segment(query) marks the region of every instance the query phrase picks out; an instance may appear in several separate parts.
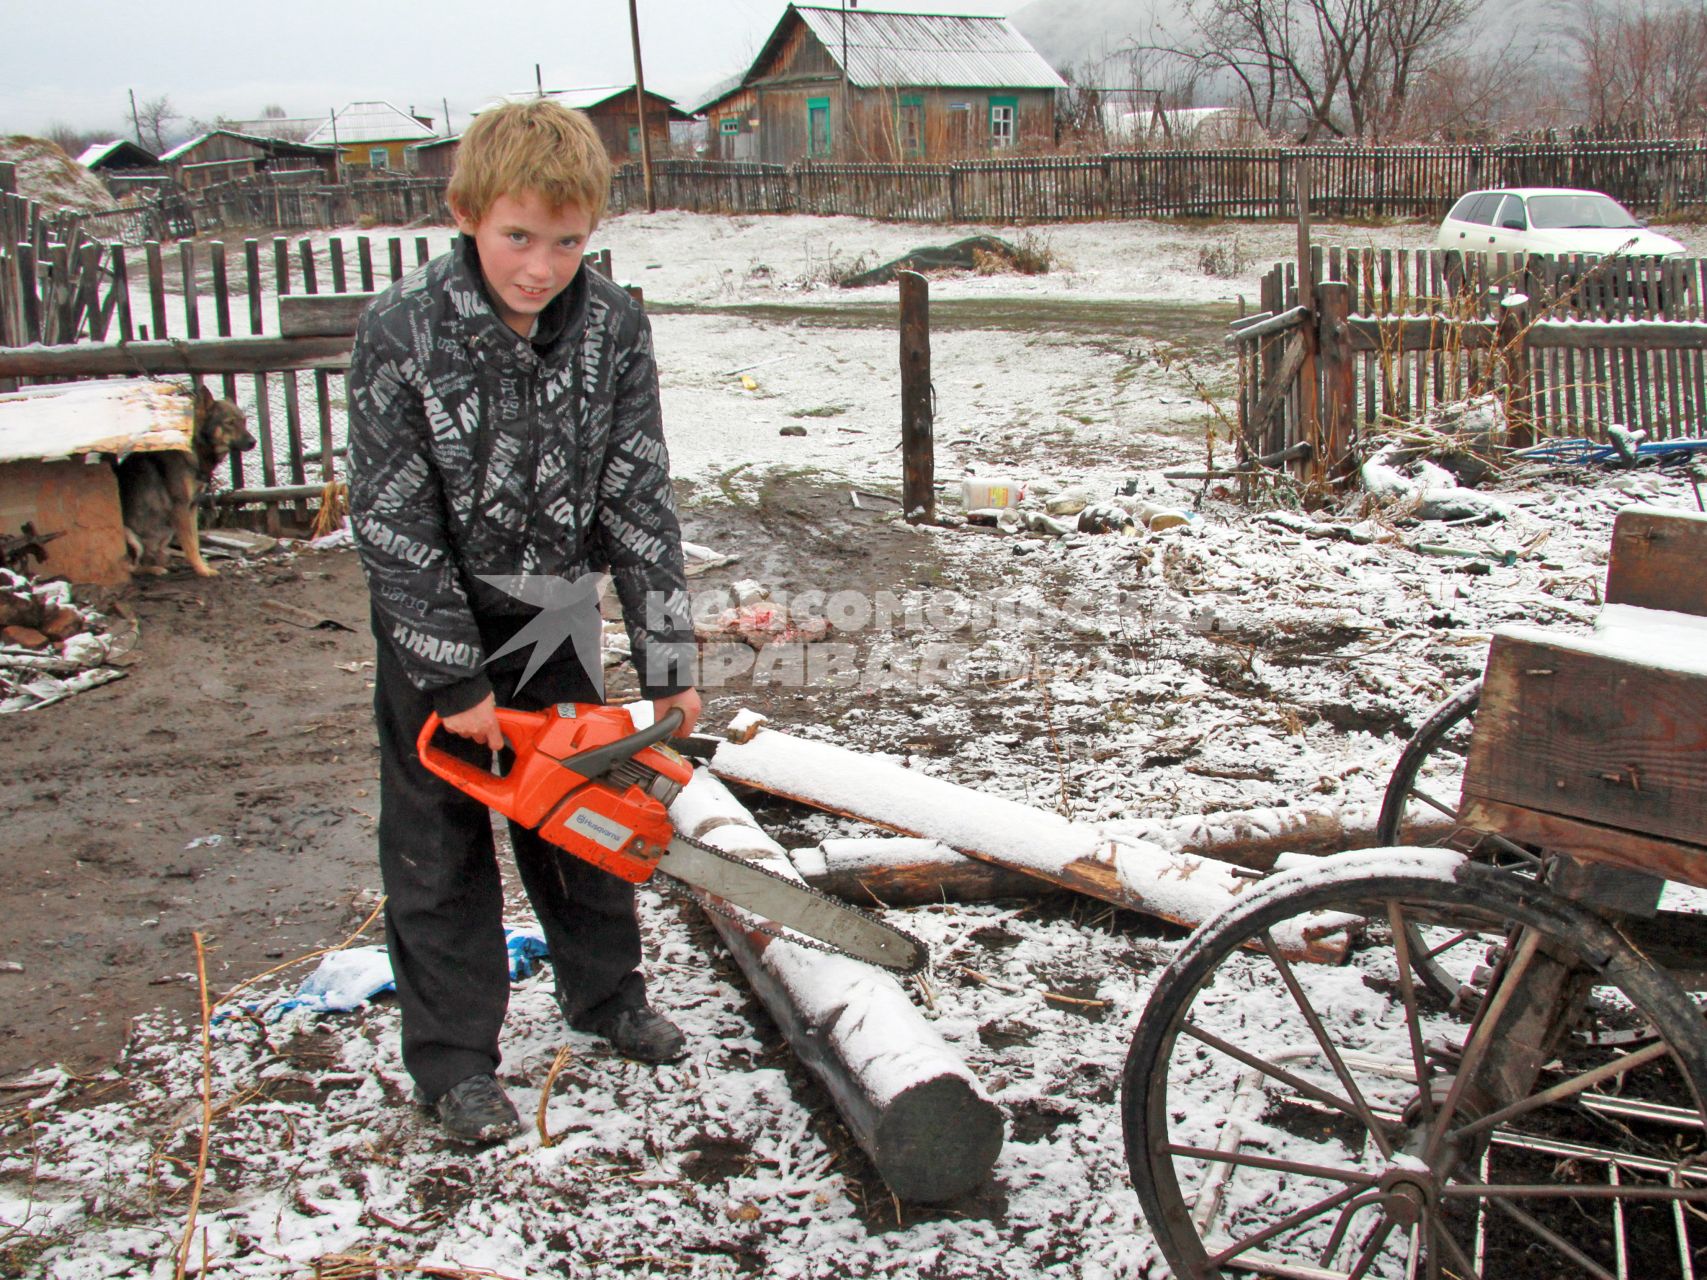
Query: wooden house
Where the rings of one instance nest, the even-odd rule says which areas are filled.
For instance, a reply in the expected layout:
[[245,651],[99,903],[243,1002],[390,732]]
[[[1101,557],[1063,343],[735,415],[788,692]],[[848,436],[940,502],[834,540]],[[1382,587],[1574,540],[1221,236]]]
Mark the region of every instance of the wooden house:
[[[595,126],[613,164],[640,160],[639,123],[637,114],[635,84],[626,85],[598,86],[550,91],[543,96],[570,108],[584,112]],[[673,98],[647,90],[645,95],[647,131],[651,153],[655,157],[669,154],[671,147],[670,125],[691,122],[694,117],[676,106]],[[530,100],[542,95],[535,93],[507,95],[502,101]]]
[[243,133],[221,128],[197,136],[160,156],[161,163],[183,188],[193,190],[267,171],[277,172],[317,170],[328,183],[337,180],[336,157],[331,147]]
[[1038,149],[1055,143],[1055,98],[1066,82],[1005,18],[892,12],[824,5],[791,4],[738,84],[700,107],[710,129],[711,156],[789,164],[804,159],[877,162],[959,159],[1016,149]]
[[306,139],[308,143],[336,147],[342,164],[347,173],[358,175],[391,171],[406,172],[410,147],[437,139],[432,117],[416,115],[412,109],[406,112],[386,101],[362,101],[349,103],[315,128]]

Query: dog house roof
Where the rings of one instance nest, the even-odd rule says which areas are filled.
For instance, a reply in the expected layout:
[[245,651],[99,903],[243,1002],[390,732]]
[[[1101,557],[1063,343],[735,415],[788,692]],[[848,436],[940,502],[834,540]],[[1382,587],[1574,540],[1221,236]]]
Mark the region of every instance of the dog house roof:
[[55,383],[0,394],[0,464],[21,461],[51,461],[92,454],[126,454],[139,451],[190,449],[194,421],[194,402],[174,383],[148,379]]

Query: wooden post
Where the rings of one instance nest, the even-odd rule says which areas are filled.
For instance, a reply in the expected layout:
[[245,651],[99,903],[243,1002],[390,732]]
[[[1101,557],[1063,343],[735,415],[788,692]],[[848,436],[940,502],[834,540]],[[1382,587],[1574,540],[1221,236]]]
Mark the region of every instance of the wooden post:
[[928,283],[923,275],[908,270],[897,273],[900,286],[900,354],[902,389],[903,514],[909,523],[934,521],[934,460],[932,424]]
[[1320,354],[1324,403],[1322,407],[1322,456],[1320,463],[1328,474],[1343,463],[1350,451],[1355,415],[1355,390],[1350,328],[1348,322],[1351,310],[1351,288],[1343,282],[1325,282],[1317,286],[1316,340]]
[[649,141],[647,129],[644,97],[645,93],[640,38],[637,13],[637,0],[629,0],[629,7],[635,78],[636,106],[643,178],[648,213],[656,213],[655,193]]
[[[1299,416],[1300,436],[1312,445],[1311,475],[1322,480],[1328,475],[1318,401],[1317,325],[1309,323],[1301,331],[1304,343],[1304,357],[1299,380]],[[1298,251],[1297,258],[1298,303],[1314,314],[1316,310],[1315,286],[1311,249],[1310,205],[1312,190],[1312,172],[1309,157],[1300,155],[1294,161],[1297,210]]]
[[1507,443],[1513,448],[1525,448],[1534,444],[1530,368],[1527,339],[1529,305],[1527,301],[1515,305],[1502,302],[1498,330],[1498,358],[1503,374],[1508,435]]
[[15,162],[0,162],[0,194],[13,195],[17,193]]

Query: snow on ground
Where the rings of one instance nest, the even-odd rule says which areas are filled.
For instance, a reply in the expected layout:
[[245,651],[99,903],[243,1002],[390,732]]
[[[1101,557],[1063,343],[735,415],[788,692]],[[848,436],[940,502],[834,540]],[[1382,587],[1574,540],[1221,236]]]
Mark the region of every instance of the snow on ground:
[[[913,992],[1008,1115],[1008,1140],[987,1189],[944,1208],[893,1203],[763,1018],[693,910],[647,889],[642,899],[656,996],[690,1034],[690,1058],[654,1072],[561,1028],[545,975],[519,984],[506,1030],[505,1078],[530,1125],[559,1045],[571,1054],[545,1109],[545,1129],[477,1154],[449,1152],[408,1106],[392,1009],[220,1021],[214,1031],[212,1096],[217,1107],[189,1274],[252,1277],[349,1276],[424,1265],[497,1275],[1109,1277],[1152,1274],[1156,1261],[1127,1178],[1116,1099],[1120,1066],[1147,992],[1178,940],[1100,907],[950,906],[893,914],[931,945],[936,968]],[[1351,809],[1377,801],[1407,730],[1482,662],[1489,630],[1512,620],[1586,631],[1595,617],[1613,514],[1631,500],[1694,509],[1685,480],[1650,473],[1510,477],[1508,520],[1484,527],[1421,527],[1377,510],[1327,516],[1345,524],[1367,517],[1368,544],[1309,537],[1211,492],[1181,528],[1134,537],[919,530],[944,569],[914,613],[852,627],[862,668],[855,686],[817,689],[823,737],[907,758],[914,767],[1118,831],[1122,820],[1329,798]],[[1083,482],[1101,497],[1129,478],[1138,497],[1191,510],[1200,486],[1166,481],[1159,469],[1201,460],[1206,412],[1181,368],[1209,387],[1229,377],[1209,305],[1227,309],[1290,244],[1291,227],[1102,224],[1034,230],[1062,260],[1049,276],[935,279],[932,300],[969,307],[1017,297],[1036,309],[1032,323],[979,327],[945,305],[935,340],[940,479],[1008,472],[1045,491]],[[892,298],[892,288],[850,296],[822,283],[828,272],[969,232],[818,218],[704,218],[672,213],[611,219],[599,236],[653,305],[672,454],[690,503],[742,504],[766,473],[815,485],[898,490],[896,337],[848,305]],[[7,1095],[0,1174],[0,1253],[57,1280],[172,1276],[197,1158],[202,1060],[196,1028],[144,1021],[120,1071],[92,1082],[53,1078]],[[1325,229],[1348,243],[1425,244],[1427,227]],[[1137,321],[1056,322],[1079,300],[1130,302]],[[1205,274],[1198,254],[1237,236],[1248,266],[1234,278]],[[1423,540],[1489,552],[1487,562],[1419,553]],[[851,834],[848,821],[816,816],[798,824],[811,837]],[[843,311],[831,318],[737,309],[760,304]],[[1201,1091],[1185,1103],[1214,1111],[1225,1097]],[[936,679],[919,655],[940,644]],[[832,595],[845,583],[791,583]]]

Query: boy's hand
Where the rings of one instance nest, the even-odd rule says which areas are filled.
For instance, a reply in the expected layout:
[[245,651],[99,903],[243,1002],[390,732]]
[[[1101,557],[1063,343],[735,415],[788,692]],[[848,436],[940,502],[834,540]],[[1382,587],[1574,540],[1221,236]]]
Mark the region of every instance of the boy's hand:
[[671,709],[679,709],[683,715],[683,722],[675,731],[675,736],[687,736],[693,732],[702,709],[701,698],[695,689],[690,688],[673,695],[652,700],[655,724]]
[[442,719],[442,726],[452,734],[477,741],[482,741],[494,751],[500,751],[506,746],[496,714],[495,695],[489,694],[473,707]]

